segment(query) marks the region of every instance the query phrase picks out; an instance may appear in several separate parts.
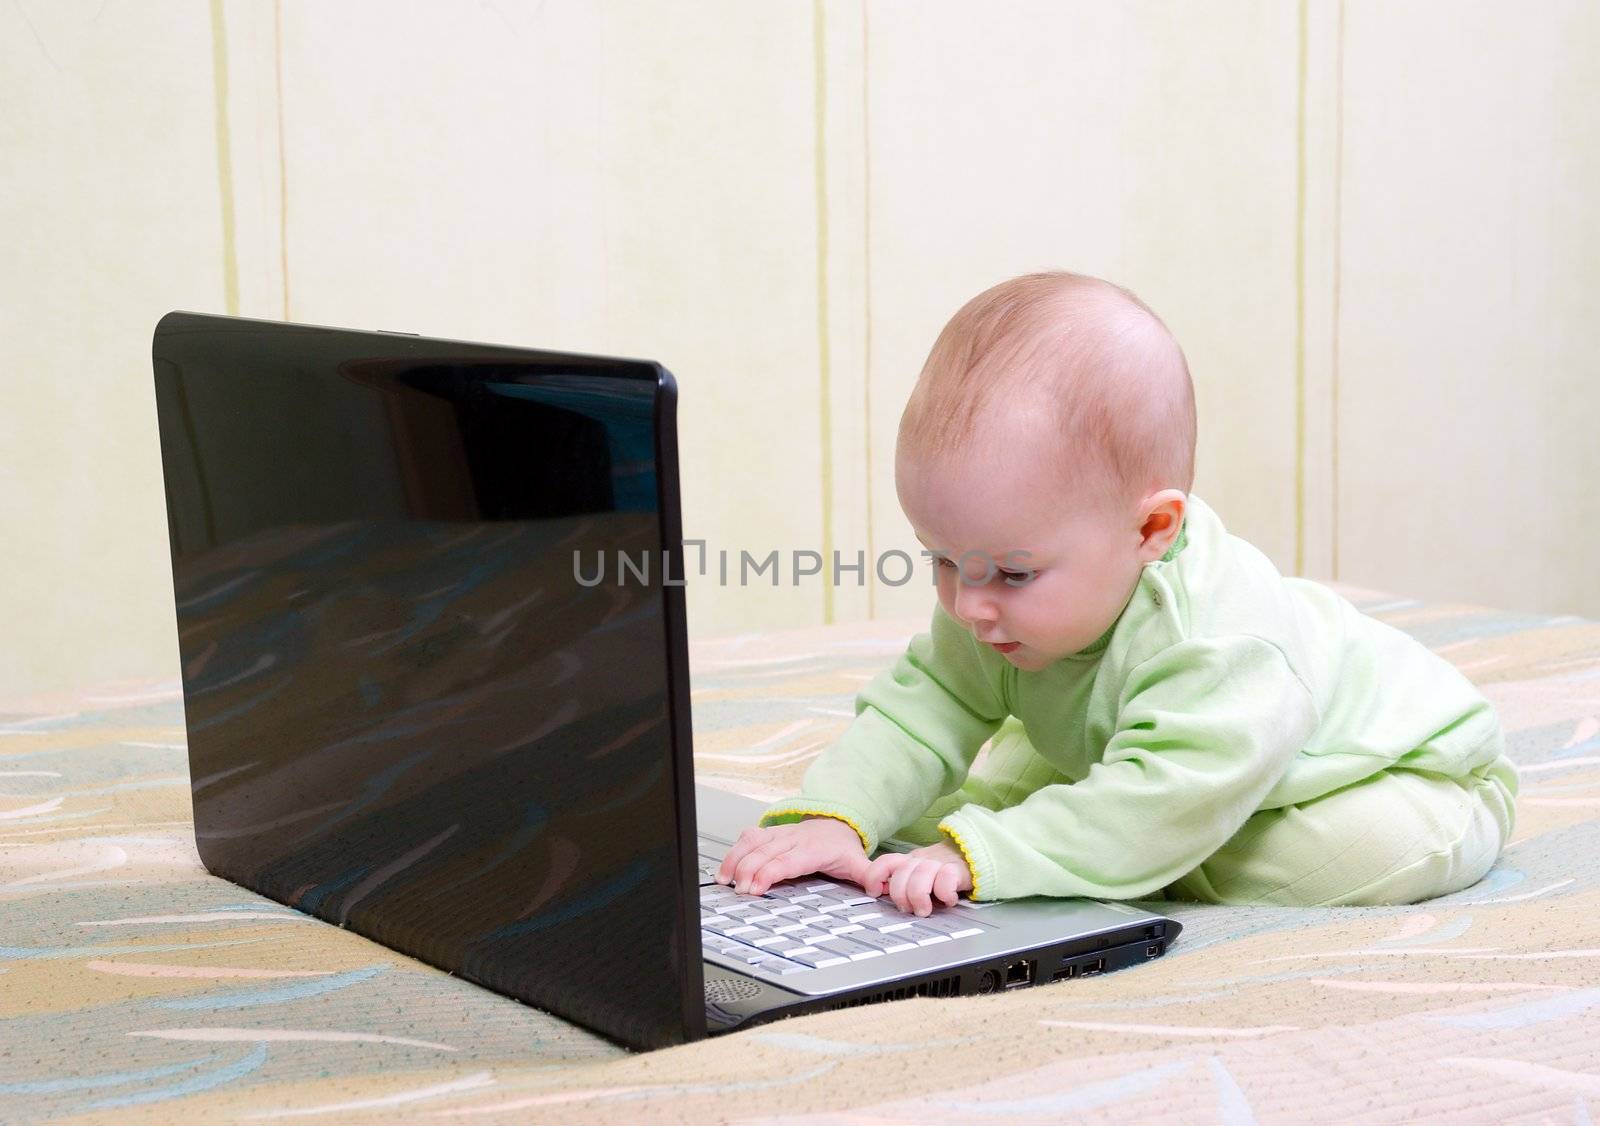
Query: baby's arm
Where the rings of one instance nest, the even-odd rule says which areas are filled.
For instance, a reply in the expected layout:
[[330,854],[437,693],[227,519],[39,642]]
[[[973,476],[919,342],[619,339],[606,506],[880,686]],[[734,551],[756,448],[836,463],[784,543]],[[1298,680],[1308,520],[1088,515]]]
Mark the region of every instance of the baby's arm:
[[942,819],[938,828],[970,859],[975,881],[974,898],[997,899],[1036,895],[1122,899],[1147,895],[1185,875],[1223,845],[1256,809],[1309,739],[1319,720],[1313,697],[1277,647],[1262,639],[1242,635],[1179,642],[1136,667],[1123,688],[1117,726],[1101,759],[1080,782],[1046,785],[1015,806],[997,811],[970,804]]
[[803,776],[800,794],[774,803],[760,817],[760,827],[769,828],[820,816],[836,818],[856,831],[863,853],[869,857],[882,839],[915,820],[937,797],[959,789],[983,743],[995,732],[1007,711],[1000,692],[1003,660],[993,653],[987,663],[972,636],[940,610],[936,610],[930,632],[916,636],[894,666],[876,677],[856,698],[856,718],[838,741],[815,759]]

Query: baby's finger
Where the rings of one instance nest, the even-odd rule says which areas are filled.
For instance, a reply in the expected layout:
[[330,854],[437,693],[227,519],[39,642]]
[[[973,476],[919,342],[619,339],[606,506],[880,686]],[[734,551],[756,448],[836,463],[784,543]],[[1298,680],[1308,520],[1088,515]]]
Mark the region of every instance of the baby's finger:
[[735,867],[751,846],[741,841],[736,841],[728,850],[718,868],[715,878],[718,883],[727,884],[731,882],[733,872]]
[[889,880],[895,870],[902,866],[907,858],[903,854],[887,853],[871,862],[861,883],[865,893],[876,898],[885,894]]
[[794,847],[795,841],[791,838],[781,838],[773,837],[754,847],[743,856],[735,867],[733,875],[733,885],[736,891],[742,894],[747,892],[751,878],[772,858],[785,852]]
[[906,889],[912,912],[919,916],[926,917],[932,914],[933,906],[930,893],[935,880],[943,865],[933,861],[924,860],[918,866],[916,871],[908,880]]
[[891,877],[889,885],[889,893],[893,901],[899,909],[908,913],[912,910],[908,893],[909,881],[917,870],[922,866],[922,862],[914,858],[907,858],[905,863],[898,868]]
[[739,861],[753,848],[775,835],[770,830],[753,826],[743,829],[726,854],[718,868],[717,879],[719,883],[731,883],[735,869]]
[[941,864],[933,886],[934,894],[947,906],[952,906],[958,901],[959,895],[958,887],[960,876],[959,868],[953,863]]
[[808,875],[816,871],[816,862],[807,851],[792,845],[780,853],[775,854],[750,876],[740,891],[752,895],[762,895],[778,882],[796,876]]

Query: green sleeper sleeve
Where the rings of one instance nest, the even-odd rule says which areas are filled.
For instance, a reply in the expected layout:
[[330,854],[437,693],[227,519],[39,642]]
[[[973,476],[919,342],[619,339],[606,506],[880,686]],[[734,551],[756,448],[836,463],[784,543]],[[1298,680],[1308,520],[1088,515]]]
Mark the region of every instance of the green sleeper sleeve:
[[971,635],[940,609],[936,609],[930,631],[916,636],[896,663],[865,686],[855,700],[855,718],[840,739],[813,761],[803,776],[800,794],[771,804],[759,819],[762,826],[798,821],[813,813],[844,819],[857,831],[869,856],[885,838],[921,815],[939,797],[960,789],[979,750],[1004,719],[1001,657],[987,663]]
[[1191,871],[1236,833],[1309,740],[1319,721],[1313,697],[1278,647],[1258,637],[1241,635],[1180,641],[1135,667],[1119,695],[1117,720],[1103,756],[1079,782],[1046,785],[1015,806],[996,811],[970,804],[944,817],[938,828],[965,854],[974,876],[973,898],[992,900],[1036,895],[1120,899],[1145,897]]

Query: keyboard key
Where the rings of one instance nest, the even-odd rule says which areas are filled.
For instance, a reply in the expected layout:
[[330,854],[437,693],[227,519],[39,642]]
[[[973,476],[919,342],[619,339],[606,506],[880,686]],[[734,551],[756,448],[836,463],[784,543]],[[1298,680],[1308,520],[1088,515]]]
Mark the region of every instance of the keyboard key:
[[816,948],[814,953],[807,950],[789,950],[785,956],[792,960],[813,968],[821,968],[848,963],[849,958],[836,952]]
[[918,924],[928,929],[943,933],[954,939],[983,933],[983,929],[957,916],[937,912],[933,915],[918,919]]
[[822,950],[845,956],[851,961],[860,960],[884,955],[882,950],[854,940],[848,937],[830,937],[815,943]]
[[804,944],[799,943],[786,936],[772,936],[770,940],[759,943],[760,948],[771,954],[786,956],[789,950],[804,948]]
[[766,894],[780,901],[787,901],[794,895],[807,894],[801,886],[788,882],[780,881],[769,888]]
[[757,933],[762,933],[760,928],[750,925],[738,925],[740,926],[727,927],[721,928],[719,932],[725,936],[732,937],[748,934]]
[[766,951],[736,943],[731,943],[724,947],[705,947],[706,952],[740,965],[753,965],[765,958],[771,956]]
[[715,914],[711,915],[702,915],[701,922],[702,927],[714,929],[719,926],[724,925],[733,925],[733,920],[726,916]]
[[855,895],[841,901],[846,906],[856,906],[878,902],[873,897],[864,895]]
[[910,927],[897,933],[902,937],[915,941],[918,946],[924,946],[949,941],[951,936],[941,931],[933,930],[919,924],[915,924]]
[[839,885],[830,881],[823,880],[803,885],[808,892],[821,892],[827,890],[835,890],[839,888]]
[[840,925],[832,926],[827,928],[831,934],[837,935],[866,930],[860,924],[846,923],[841,923]]
[[805,893],[805,894],[785,896],[791,904],[816,904],[822,902],[822,896],[812,893]]
[[746,936],[751,945],[760,948],[770,950],[777,944],[797,945],[785,935],[773,934]]
[[826,914],[818,913],[810,915],[797,917],[796,921],[809,925],[820,925],[832,922],[837,921],[834,917]]
[[867,923],[868,921],[878,919],[882,917],[881,913],[876,911],[870,912],[863,912],[857,911],[846,915],[847,920],[854,923]]
[[911,920],[885,918],[868,924],[879,933],[884,934],[900,931],[915,925]]
[[787,934],[807,930],[806,925],[798,922],[789,922],[787,923],[779,923],[770,927],[772,933],[779,934]]
[[887,953],[916,948],[916,943],[900,934],[884,934],[869,930],[865,930],[860,934],[852,936],[852,941],[875,947]]
[[807,913],[807,909],[803,906],[785,903],[768,908],[768,913],[774,916],[783,916],[803,914]]
[[813,928],[809,927],[792,933],[792,937],[799,941],[806,942],[815,942],[821,939],[829,937],[829,932]]
[[811,967],[780,957],[771,957],[755,964],[754,968],[768,972],[783,975],[805,972]]

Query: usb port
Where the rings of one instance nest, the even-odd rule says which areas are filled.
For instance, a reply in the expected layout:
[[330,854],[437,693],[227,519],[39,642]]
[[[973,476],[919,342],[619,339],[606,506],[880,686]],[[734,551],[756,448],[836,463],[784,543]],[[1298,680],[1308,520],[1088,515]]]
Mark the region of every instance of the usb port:
[[1096,958],[1084,964],[1081,971],[1083,976],[1089,976],[1101,973],[1105,967],[1105,960],[1102,958]]
[[1074,978],[1077,974],[1077,967],[1073,965],[1067,965],[1058,969],[1052,974],[1051,981],[1054,982]]

